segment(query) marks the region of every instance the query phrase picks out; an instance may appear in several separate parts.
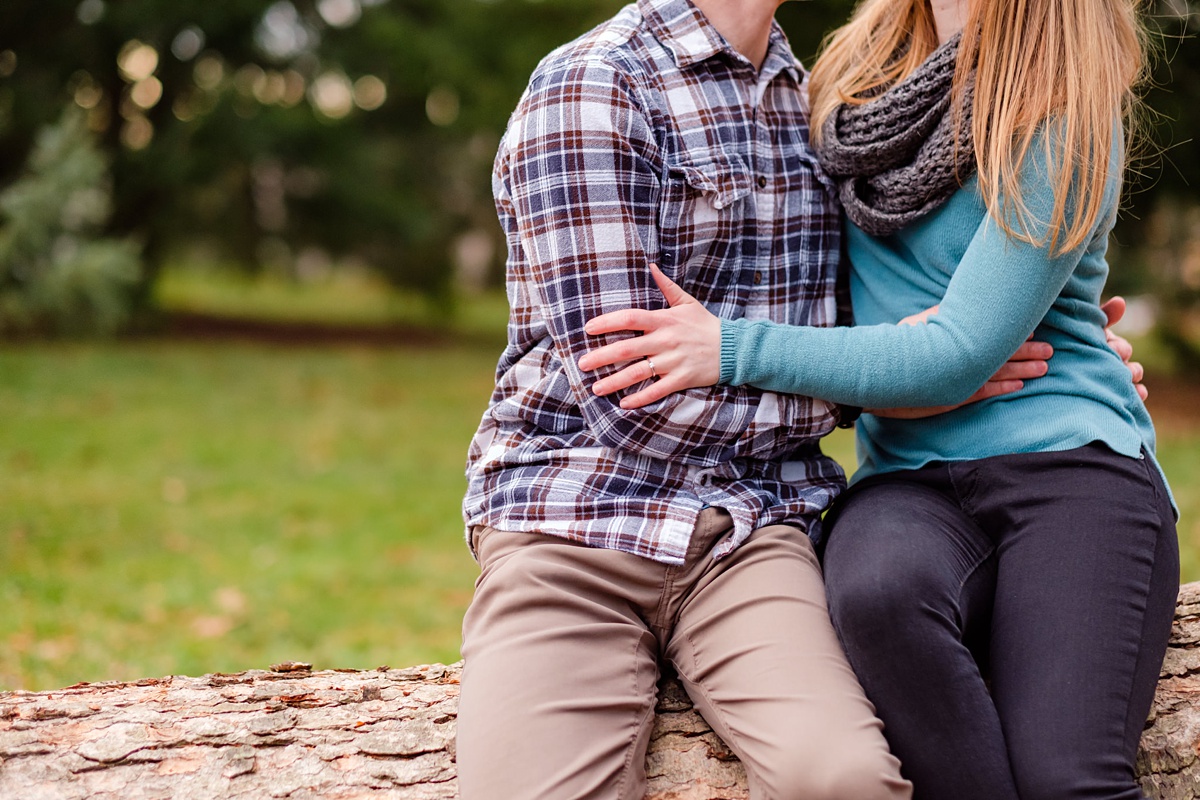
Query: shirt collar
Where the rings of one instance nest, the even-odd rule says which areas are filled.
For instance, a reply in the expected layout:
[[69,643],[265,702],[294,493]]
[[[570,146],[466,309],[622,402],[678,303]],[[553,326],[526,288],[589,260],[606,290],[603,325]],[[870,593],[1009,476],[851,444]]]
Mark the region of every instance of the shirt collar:
[[[735,51],[703,14],[688,0],[637,0],[638,8],[651,31],[673,55],[677,66],[683,68],[702,62],[724,51],[739,61],[748,63],[745,57]],[[760,72],[760,77],[768,78],[787,69],[799,80],[801,69],[782,30],[777,23],[773,22],[766,58]]]

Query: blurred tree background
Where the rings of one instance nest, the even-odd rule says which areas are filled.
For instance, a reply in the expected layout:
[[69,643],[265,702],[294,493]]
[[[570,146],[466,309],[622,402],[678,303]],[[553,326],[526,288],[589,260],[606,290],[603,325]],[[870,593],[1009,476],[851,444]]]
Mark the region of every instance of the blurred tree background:
[[[613,0],[100,0],[6,0],[0,7],[0,187],[33,180],[38,132],[58,125],[56,147],[96,148],[108,168],[61,205],[65,216],[99,190],[112,196],[102,226],[91,223],[91,235],[141,251],[141,268],[132,282],[128,266],[91,265],[91,273],[110,274],[114,292],[145,308],[165,264],[221,261],[248,270],[269,269],[306,277],[342,264],[371,269],[393,284],[446,300],[459,288],[495,283],[503,260],[490,200],[489,168],[502,128],[534,64],[550,49],[608,16],[622,4]],[[1124,245],[1114,283],[1120,291],[1156,294],[1173,344],[1188,346],[1187,321],[1200,296],[1200,159],[1190,135],[1200,128],[1200,50],[1190,38],[1200,25],[1197,0],[1152,0],[1147,6],[1160,51],[1149,96],[1155,137],[1117,237]],[[809,61],[824,33],[849,13],[851,0],[815,0],[784,5],[778,15],[800,57]],[[58,289],[74,325],[59,315],[55,327],[80,328],[91,310],[97,328],[114,326],[113,300],[78,286]],[[26,244],[10,242],[0,253],[0,290],[11,294],[37,282]],[[1,208],[9,228],[37,227],[36,211],[12,197]],[[31,321],[33,305],[18,313],[0,311],[10,326]],[[42,220],[41,246],[46,250],[61,238]]]
[[[462,541],[460,517],[465,449],[492,387],[492,370],[503,341],[502,244],[490,197],[490,167],[499,138],[531,70],[545,53],[617,11],[615,0],[0,0],[0,420],[0,689],[57,687],[78,681],[245,669],[290,659],[357,668],[458,659],[458,627],[477,571]],[[1158,454],[1180,502],[1184,579],[1200,577],[1200,385],[1187,380],[1200,362],[1200,157],[1191,137],[1200,129],[1200,0],[1146,0],[1159,51],[1149,95],[1152,134],[1118,229],[1111,289],[1133,296],[1130,330],[1158,331],[1136,342],[1140,359],[1153,362],[1150,406],[1160,433]],[[849,13],[853,0],[785,3],[777,14],[801,59],[810,62],[823,34]],[[852,469],[852,442],[842,431],[826,439],[826,450]]]

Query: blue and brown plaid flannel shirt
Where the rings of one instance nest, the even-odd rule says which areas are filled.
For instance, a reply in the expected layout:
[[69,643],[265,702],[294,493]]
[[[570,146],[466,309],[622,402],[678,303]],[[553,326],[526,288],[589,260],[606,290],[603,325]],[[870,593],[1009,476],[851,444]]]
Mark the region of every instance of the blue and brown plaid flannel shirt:
[[599,314],[628,307],[659,308],[664,303],[646,267],[654,262],[717,315],[805,325],[832,325],[836,322],[835,281],[840,247],[839,210],[808,143],[803,73],[777,25],[760,71],[734,50],[688,0],[640,0],[591,32],[550,54],[537,68],[500,144],[492,187],[508,244],[507,289],[511,309],[507,346],[498,365],[496,388],[469,450],[464,514],[467,525],[540,532],[671,563],[682,562],[697,515],[705,505],[725,507],[735,520],[734,533],[713,552],[724,556],[762,525],[785,522],[809,529],[845,483],[841,468],[820,453],[816,442],[836,425],[837,412],[822,400],[719,385],[678,393],[641,410],[622,410],[614,397],[595,397],[589,387],[598,374],[581,374],[576,360],[605,339],[584,335],[584,322]]

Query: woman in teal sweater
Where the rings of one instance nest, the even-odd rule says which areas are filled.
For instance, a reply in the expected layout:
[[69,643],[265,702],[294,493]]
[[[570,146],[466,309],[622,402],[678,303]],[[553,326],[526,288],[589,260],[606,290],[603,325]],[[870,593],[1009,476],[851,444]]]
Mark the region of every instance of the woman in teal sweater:
[[608,314],[588,324],[590,334],[639,329],[645,335],[597,349],[580,361],[584,369],[634,362],[595,384],[597,394],[637,387],[621,404],[636,408],[681,389],[720,382],[816,396],[843,405],[870,408],[953,405],[970,397],[1030,334],[1055,348],[1048,374],[1017,391],[918,420],[864,414],[858,424],[859,471],[834,512],[824,558],[831,612],[845,648],[920,799],[989,800],[1140,797],[1132,762],[1166,647],[1179,578],[1174,508],[1156,461],[1152,423],[1122,361],[1106,344],[1099,299],[1108,271],[1105,254],[1120,196],[1125,130],[1143,60],[1133,0],[867,0],[831,39],[811,78],[814,144],[844,203],[855,328],[786,327],[761,320],[718,320],[656,271],[671,308]]

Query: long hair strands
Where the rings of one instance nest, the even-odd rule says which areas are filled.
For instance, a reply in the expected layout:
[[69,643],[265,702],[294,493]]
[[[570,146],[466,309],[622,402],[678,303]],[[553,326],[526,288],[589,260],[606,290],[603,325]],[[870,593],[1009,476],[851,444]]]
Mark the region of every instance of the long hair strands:
[[[990,214],[1009,235],[1063,252],[1078,247],[1088,238],[1101,211],[1116,137],[1126,137],[1137,125],[1138,90],[1146,73],[1145,36],[1138,17],[1139,0],[973,0],[962,35],[954,81],[954,97],[960,97],[973,70],[975,85],[971,124],[980,188]],[[929,0],[863,0],[848,23],[828,36],[809,81],[813,137],[818,137],[826,120],[841,103],[860,104],[912,73],[939,45]],[[1021,196],[1019,177],[1036,135],[1042,130],[1054,199],[1050,219],[1033,220]],[[1049,231],[1043,241],[1036,240],[1033,230]]]

